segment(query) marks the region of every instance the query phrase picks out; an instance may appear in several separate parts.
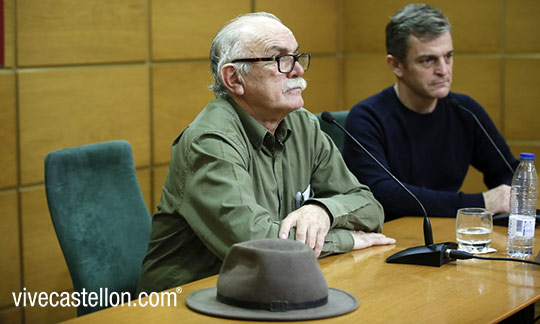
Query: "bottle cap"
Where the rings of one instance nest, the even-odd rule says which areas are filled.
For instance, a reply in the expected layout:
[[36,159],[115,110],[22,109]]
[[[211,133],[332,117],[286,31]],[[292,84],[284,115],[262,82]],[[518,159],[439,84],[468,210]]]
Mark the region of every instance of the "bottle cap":
[[520,156],[520,160],[524,161],[534,161],[535,159],[535,154],[531,153],[521,153]]

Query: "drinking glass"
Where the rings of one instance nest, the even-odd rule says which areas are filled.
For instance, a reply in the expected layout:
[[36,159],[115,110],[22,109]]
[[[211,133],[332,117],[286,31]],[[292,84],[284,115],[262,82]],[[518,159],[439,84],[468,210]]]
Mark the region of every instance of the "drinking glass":
[[472,253],[485,253],[489,251],[492,238],[493,226],[492,213],[483,208],[462,208],[457,211],[456,222],[456,237],[460,250],[466,251]]

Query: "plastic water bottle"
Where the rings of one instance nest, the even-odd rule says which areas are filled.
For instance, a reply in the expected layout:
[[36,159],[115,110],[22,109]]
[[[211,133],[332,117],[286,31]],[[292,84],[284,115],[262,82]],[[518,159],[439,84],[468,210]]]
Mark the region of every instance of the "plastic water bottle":
[[508,256],[518,258],[527,258],[532,256],[534,245],[534,238],[536,214],[536,209],[538,194],[538,177],[534,163],[535,154],[527,153],[520,153],[520,163],[513,176],[510,197],[510,213],[508,225],[507,252]]

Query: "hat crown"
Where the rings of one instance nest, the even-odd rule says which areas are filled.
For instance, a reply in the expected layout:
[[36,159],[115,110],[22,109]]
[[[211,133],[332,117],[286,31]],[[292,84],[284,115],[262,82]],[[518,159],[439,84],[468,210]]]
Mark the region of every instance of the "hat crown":
[[320,268],[313,250],[303,243],[290,240],[262,239],[240,243],[233,245],[225,258],[221,268],[217,286],[217,293],[222,302],[248,308],[266,308],[270,310],[283,311],[290,309],[295,309],[315,307],[326,303],[328,295],[328,286]]

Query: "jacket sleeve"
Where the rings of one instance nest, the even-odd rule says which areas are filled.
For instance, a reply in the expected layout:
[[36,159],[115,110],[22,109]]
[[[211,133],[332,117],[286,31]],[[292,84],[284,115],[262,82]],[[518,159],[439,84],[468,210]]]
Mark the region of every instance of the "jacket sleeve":
[[314,170],[311,180],[314,192],[314,197],[312,200],[324,205],[330,213],[333,219],[332,228],[338,228],[354,230],[360,230],[368,232],[381,232],[384,220],[384,213],[381,205],[374,197],[368,186],[361,184],[349,170],[346,165],[339,150],[334,144],[331,138],[325,133],[321,131],[318,121],[315,121],[317,132],[315,139],[316,151],[316,156]]
[[[173,159],[183,160],[190,167],[184,168],[179,168],[178,173],[173,178],[186,183],[180,186],[168,185],[173,191],[182,188],[190,188],[182,192],[171,192],[171,197],[169,201],[185,218],[190,227],[213,254],[222,260],[232,244],[249,240],[264,238],[277,238],[281,221],[258,203],[253,192],[253,181],[247,169],[248,152],[242,151],[242,146],[216,134],[206,134],[192,142],[185,156],[176,156],[173,149]],[[351,250],[353,245],[352,236],[345,229],[331,229],[327,236],[322,255]],[[295,231],[291,231],[290,238],[294,238]],[[164,191],[163,195],[168,194]]]

